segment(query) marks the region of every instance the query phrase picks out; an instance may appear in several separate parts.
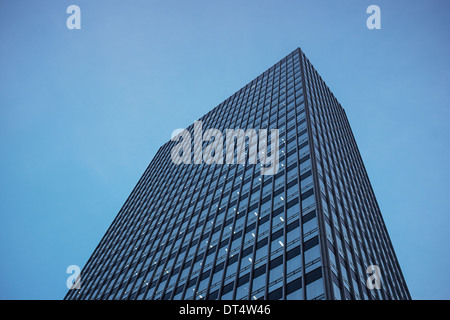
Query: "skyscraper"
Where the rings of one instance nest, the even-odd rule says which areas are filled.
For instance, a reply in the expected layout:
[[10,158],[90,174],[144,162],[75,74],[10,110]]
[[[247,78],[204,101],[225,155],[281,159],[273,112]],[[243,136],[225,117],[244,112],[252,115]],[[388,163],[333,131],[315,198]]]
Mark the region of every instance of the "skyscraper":
[[[168,142],[160,148],[81,272],[81,289],[70,289],[65,299],[411,299],[344,110],[301,50],[296,49],[187,128],[194,141],[183,139]],[[267,144],[266,153],[278,156],[275,171],[262,174],[268,164],[252,161],[257,149],[259,160],[264,152],[260,142],[264,128],[272,138],[277,128],[279,137]],[[231,151],[233,162],[219,160],[211,164],[195,161],[199,151],[226,157],[223,149],[210,147],[213,143],[234,142],[236,138],[236,148]],[[245,160],[239,162],[239,138],[225,134],[227,129],[255,130],[260,136],[255,139],[245,138]],[[188,156],[183,163],[174,163],[174,154]],[[216,129],[215,139],[205,138],[207,129]],[[223,137],[217,139],[217,132],[223,132]],[[179,150],[181,140],[186,148]]]

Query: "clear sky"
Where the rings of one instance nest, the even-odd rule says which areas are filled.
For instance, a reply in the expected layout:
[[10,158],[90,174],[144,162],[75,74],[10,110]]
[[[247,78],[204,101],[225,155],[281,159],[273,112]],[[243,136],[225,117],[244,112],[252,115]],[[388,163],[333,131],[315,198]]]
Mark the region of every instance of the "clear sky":
[[[62,299],[66,293],[67,265],[84,265],[160,145],[169,140],[173,130],[190,124],[296,48],[301,47],[345,109],[358,144],[401,266],[414,299],[449,299],[450,241],[449,181],[450,55],[450,2],[437,0],[417,1],[351,0],[335,1],[269,1],[265,0],[225,1],[105,1],[69,0],[39,1],[5,0],[0,2],[0,299]],[[81,31],[66,28],[67,7],[73,3],[81,7]],[[368,30],[366,8],[373,3],[381,7],[381,30]]]

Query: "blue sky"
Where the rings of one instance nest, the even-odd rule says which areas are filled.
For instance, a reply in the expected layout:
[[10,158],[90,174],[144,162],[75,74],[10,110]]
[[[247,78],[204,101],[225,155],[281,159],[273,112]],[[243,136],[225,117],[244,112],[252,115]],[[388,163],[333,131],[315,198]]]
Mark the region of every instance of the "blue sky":
[[[311,1],[19,1],[0,2],[0,299],[62,299],[66,292],[67,265],[84,265],[160,145],[167,141],[174,129],[189,125],[297,47],[301,47],[346,110],[395,249],[413,299],[450,299],[449,281],[445,275],[450,266],[448,244],[450,240],[449,125],[450,40],[449,3],[445,1],[383,1],[379,0]],[[71,3],[81,7],[81,30],[68,30],[66,9]],[[381,30],[368,30],[366,9],[371,3],[381,7]]]

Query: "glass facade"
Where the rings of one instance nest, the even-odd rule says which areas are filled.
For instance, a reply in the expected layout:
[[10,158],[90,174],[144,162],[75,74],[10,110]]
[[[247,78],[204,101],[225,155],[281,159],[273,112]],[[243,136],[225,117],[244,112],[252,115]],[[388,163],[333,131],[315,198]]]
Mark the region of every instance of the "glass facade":
[[[300,49],[296,49],[200,119],[204,129],[214,128],[224,132],[228,129],[279,129],[279,169],[275,175],[260,175],[261,164],[252,164],[247,160],[252,156],[252,141],[246,140],[247,161],[243,164],[174,164],[170,154],[177,142],[169,141],[160,148],[87,263],[81,274],[81,289],[70,289],[65,299],[253,299],[411,299],[344,110]],[[379,266],[381,274],[381,289],[368,289],[366,268],[371,265]],[[193,124],[186,130],[195,131]]]

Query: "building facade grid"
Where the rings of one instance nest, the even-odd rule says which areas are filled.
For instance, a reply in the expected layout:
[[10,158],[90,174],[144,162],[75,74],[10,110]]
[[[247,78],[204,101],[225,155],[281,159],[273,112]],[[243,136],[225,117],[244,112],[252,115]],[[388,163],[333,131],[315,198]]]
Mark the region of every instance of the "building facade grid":
[[[83,269],[81,276],[81,290],[69,290],[66,299],[363,299],[411,299],[344,110],[301,50],[297,49],[201,118],[204,128],[229,129],[279,129],[279,171],[273,176],[260,174],[261,164],[232,164],[174,164],[169,155],[176,142],[169,141],[160,148]],[[376,264],[381,269],[382,289],[368,290],[366,267]],[[251,152],[254,141],[247,141],[247,153]],[[194,128],[192,124],[187,129],[193,134]],[[269,144],[269,153],[276,147]]]

